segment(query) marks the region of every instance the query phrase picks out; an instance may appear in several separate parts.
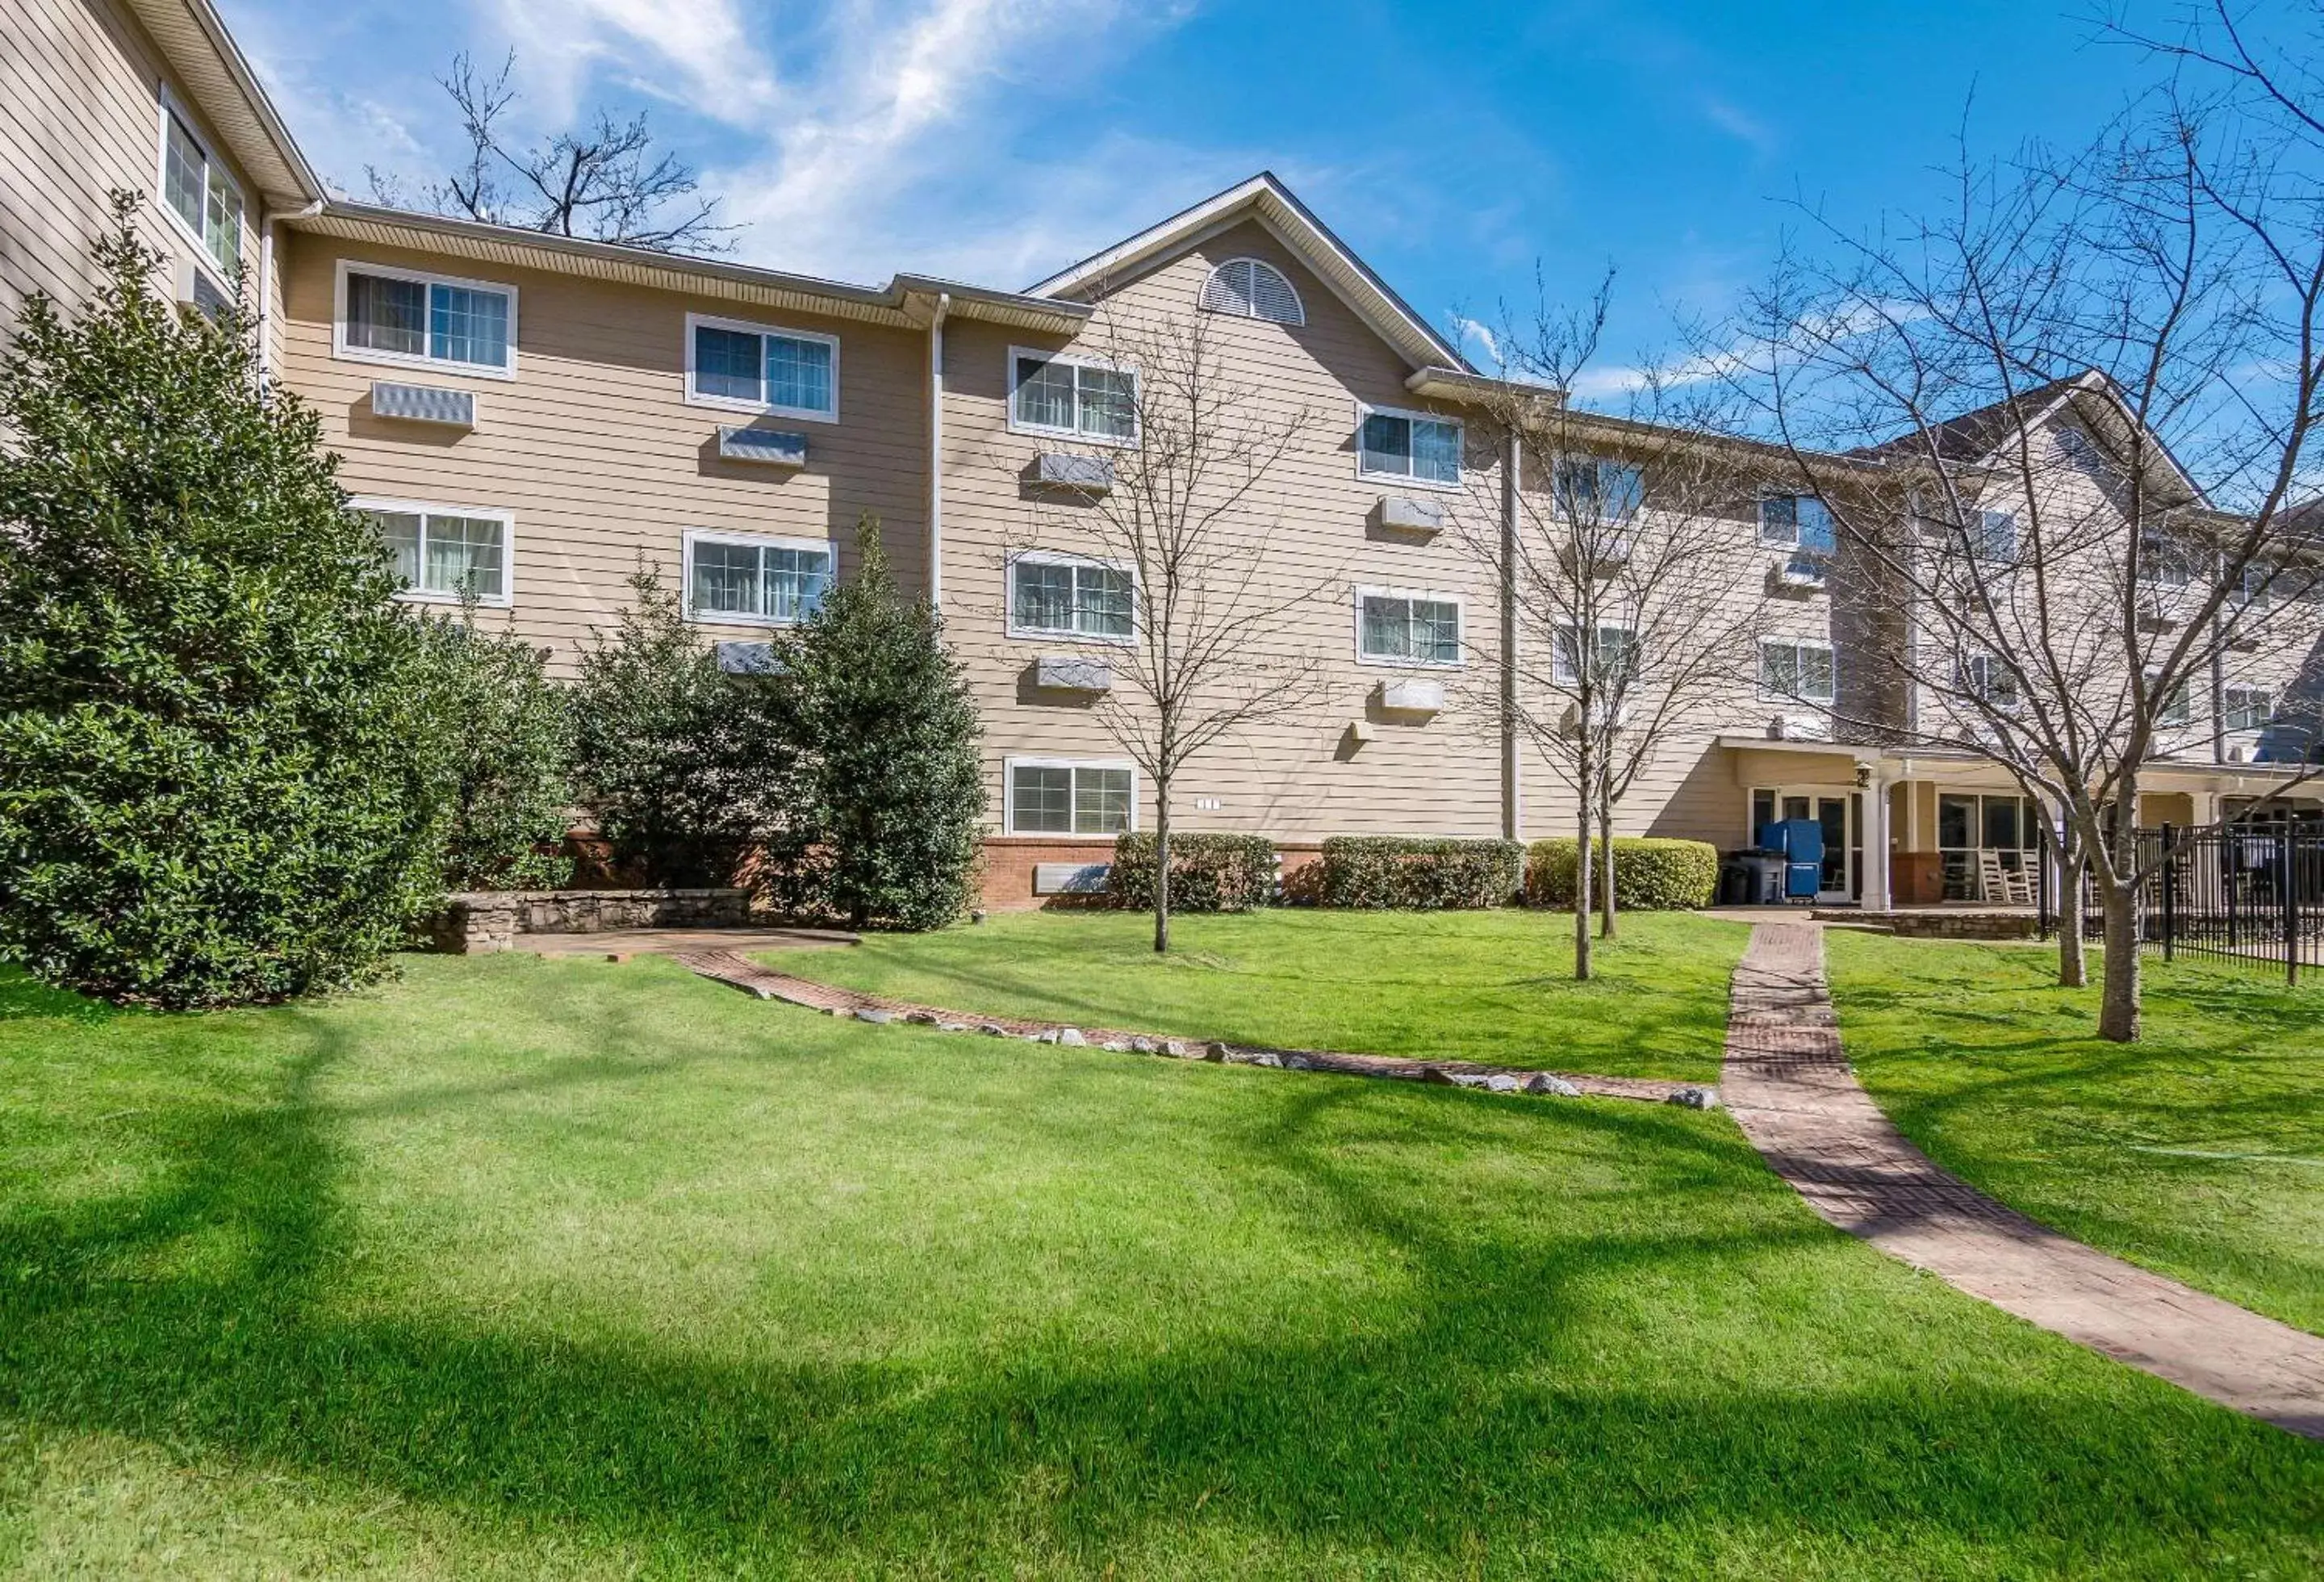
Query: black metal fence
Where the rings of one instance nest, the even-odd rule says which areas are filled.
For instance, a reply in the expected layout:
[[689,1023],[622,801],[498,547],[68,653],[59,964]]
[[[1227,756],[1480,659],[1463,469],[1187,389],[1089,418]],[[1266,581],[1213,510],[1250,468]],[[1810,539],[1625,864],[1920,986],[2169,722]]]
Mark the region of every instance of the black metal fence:
[[[2138,866],[2144,875],[2137,894],[2141,948],[2170,959],[2182,955],[2221,959],[2282,973],[2288,983],[2298,984],[2303,972],[2324,970],[2324,823],[2308,821],[2236,822],[2194,828],[2166,826],[2135,831]],[[2086,937],[2102,935],[2103,917],[2097,885],[2086,882],[2079,910]],[[2061,921],[2047,884],[2041,897],[2043,931],[2049,934]]]

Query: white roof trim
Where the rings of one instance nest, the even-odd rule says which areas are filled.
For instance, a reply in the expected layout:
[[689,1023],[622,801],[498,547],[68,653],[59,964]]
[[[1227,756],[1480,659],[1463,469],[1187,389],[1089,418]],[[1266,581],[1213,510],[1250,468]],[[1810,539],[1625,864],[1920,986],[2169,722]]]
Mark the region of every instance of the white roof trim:
[[1143,270],[1188,249],[1249,215],[1257,218],[1416,369],[1434,366],[1469,370],[1465,358],[1342,242],[1270,172],[1262,172],[1028,288],[1029,297],[1065,298],[1100,286],[1109,278]]

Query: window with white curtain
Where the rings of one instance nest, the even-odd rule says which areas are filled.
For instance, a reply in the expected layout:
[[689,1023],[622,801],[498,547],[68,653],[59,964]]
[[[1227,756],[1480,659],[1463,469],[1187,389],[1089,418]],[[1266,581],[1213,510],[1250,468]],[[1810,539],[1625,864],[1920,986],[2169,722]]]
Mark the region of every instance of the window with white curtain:
[[1137,439],[1138,377],[1135,372],[1088,358],[1013,348],[1010,354],[1010,429],[1017,431],[1079,439],[1101,444],[1130,445]]
[[2272,723],[2273,715],[2273,692],[2267,689],[2228,686],[2224,692],[2224,727],[2230,730],[2260,729]]
[[835,557],[829,542],[700,532],[687,535],[687,615],[698,621],[760,625],[796,624],[814,613],[828,592],[833,579]]
[[1010,597],[1008,627],[1011,635],[1071,637],[1126,643],[1134,634],[1134,578],[1129,570],[1081,558],[1045,553],[1024,553],[1010,560]]
[[1762,641],[1759,645],[1761,697],[1767,699],[1795,700],[1829,704],[1837,697],[1833,651],[1830,643],[1811,640],[1777,639]]
[[1009,834],[1111,836],[1136,828],[1135,771],[1128,764],[1042,759],[1008,762],[1006,824]]
[[510,520],[505,513],[391,502],[354,502],[354,506],[373,521],[392,557],[401,598],[430,602],[452,602],[471,597],[481,604],[502,606],[510,602],[508,559]]
[[1463,430],[1460,422],[1419,412],[1366,408],[1362,410],[1360,437],[1360,474],[1364,476],[1411,482],[1434,486],[1456,486],[1460,480]]
[[1462,661],[1461,604],[1450,596],[1361,588],[1358,593],[1359,657],[1365,661],[1439,666],[1456,666]]
[[340,266],[340,310],[336,351],[353,359],[436,365],[465,372],[506,375],[512,372],[516,319],[516,288],[343,261]]
[[825,334],[689,314],[687,396],[693,403],[832,422],[837,416],[838,339]]

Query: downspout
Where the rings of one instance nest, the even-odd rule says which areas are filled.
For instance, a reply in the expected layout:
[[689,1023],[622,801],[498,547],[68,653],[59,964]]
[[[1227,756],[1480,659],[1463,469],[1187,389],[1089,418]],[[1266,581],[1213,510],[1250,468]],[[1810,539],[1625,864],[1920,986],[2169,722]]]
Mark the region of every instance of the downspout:
[[325,201],[318,199],[295,210],[262,210],[261,220],[262,230],[257,312],[258,350],[258,374],[262,393],[272,385],[273,364],[271,332],[272,326],[272,301],[274,289],[275,269],[275,229],[281,220],[311,217],[320,212]]
[[944,363],[944,332],[951,301],[950,292],[939,292],[928,329],[929,453],[928,457],[927,533],[928,595],[931,605],[942,614],[943,556],[942,517]]
[[1517,554],[1520,449],[1514,426],[1503,442],[1500,540],[1500,765],[1503,839],[1521,839],[1522,815],[1517,708],[1518,673],[1516,559]]

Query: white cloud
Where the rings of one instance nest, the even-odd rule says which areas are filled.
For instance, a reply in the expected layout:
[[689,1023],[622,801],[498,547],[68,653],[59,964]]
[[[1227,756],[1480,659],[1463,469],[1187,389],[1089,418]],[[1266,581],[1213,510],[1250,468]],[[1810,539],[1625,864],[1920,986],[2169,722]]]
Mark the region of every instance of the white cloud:
[[1454,313],[1450,319],[1460,341],[1464,344],[1473,343],[1483,351],[1489,365],[1498,366],[1502,360],[1501,349],[1497,337],[1488,326],[1478,320]]
[[1779,140],[1775,132],[1764,122],[1734,104],[1715,95],[1707,95],[1699,102],[1702,114],[1712,125],[1763,156],[1775,153]]
[[524,87],[540,101],[533,107],[560,124],[574,117],[592,74],[604,70],[637,91],[683,105],[691,112],[734,125],[751,125],[776,94],[776,75],[733,0],[499,0],[494,19],[507,46],[515,51]]

